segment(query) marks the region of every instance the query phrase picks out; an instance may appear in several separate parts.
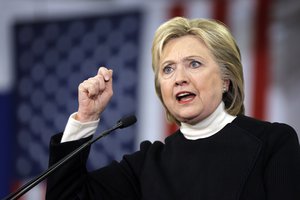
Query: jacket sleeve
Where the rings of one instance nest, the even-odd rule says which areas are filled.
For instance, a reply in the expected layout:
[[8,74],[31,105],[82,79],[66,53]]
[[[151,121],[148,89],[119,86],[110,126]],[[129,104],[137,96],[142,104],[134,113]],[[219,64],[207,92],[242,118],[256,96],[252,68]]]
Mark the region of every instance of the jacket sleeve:
[[[141,195],[139,185],[138,174],[142,167],[144,158],[144,153],[150,144],[151,143],[147,143],[146,147],[130,155],[124,156],[123,160],[120,162],[113,161],[110,165],[91,172],[88,172],[86,168],[86,164],[89,152],[88,148],[55,172],[48,178],[47,183],[46,200],[57,200],[62,199],[66,200],[73,199],[96,199],[103,200],[126,199],[130,200],[139,199]],[[90,137],[88,138],[60,144],[61,135],[56,135],[51,139],[50,148],[50,154],[49,165],[52,165],[90,139]]]
[[[78,154],[72,159],[67,162],[48,177],[47,182],[46,199],[50,200],[59,199],[78,199],[78,191],[80,191],[86,175],[87,173],[86,166],[86,162],[88,157],[89,151],[89,147]],[[49,166],[51,166],[63,158],[81,145],[87,141],[92,138],[90,137],[70,142],[60,143],[61,138],[63,134],[57,134],[51,138],[50,145],[50,149]]]
[[267,200],[280,200],[284,199],[289,200],[300,200],[300,148],[299,144],[298,137],[294,129],[287,125],[283,124],[275,123],[272,127],[270,140],[268,145],[270,146],[272,150],[266,166],[265,175],[265,179],[267,195]]

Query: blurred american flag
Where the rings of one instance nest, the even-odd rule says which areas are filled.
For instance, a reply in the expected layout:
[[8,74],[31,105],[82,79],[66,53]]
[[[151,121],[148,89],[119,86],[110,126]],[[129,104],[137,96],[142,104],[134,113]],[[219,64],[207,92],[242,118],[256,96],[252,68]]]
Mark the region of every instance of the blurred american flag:
[[[135,11],[101,16],[32,22],[31,21],[19,22],[14,26],[15,67],[18,81],[15,86],[16,99],[15,104],[15,121],[16,137],[14,146],[15,158],[13,179],[19,187],[29,177],[33,177],[47,169],[48,157],[48,147],[51,135],[63,131],[70,114],[77,110],[77,87],[84,80],[96,74],[99,66],[106,66],[114,70],[114,95],[109,105],[101,116],[101,125],[98,132],[111,126],[124,115],[135,114],[139,100],[137,94],[138,89],[137,78],[140,47],[139,40],[142,13]],[[136,133],[135,125],[122,130],[122,134],[113,134],[92,146],[88,167],[92,169],[108,164],[112,159],[119,160],[123,154],[132,152],[134,148],[134,137]]]

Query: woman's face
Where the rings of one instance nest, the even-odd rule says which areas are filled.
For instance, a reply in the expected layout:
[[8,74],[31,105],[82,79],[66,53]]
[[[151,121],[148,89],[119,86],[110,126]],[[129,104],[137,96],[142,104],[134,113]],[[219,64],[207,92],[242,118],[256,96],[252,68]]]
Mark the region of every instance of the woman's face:
[[223,87],[228,85],[228,81],[224,81],[222,80],[220,68],[216,62],[208,49],[202,41],[194,36],[190,35],[189,35],[173,39],[168,42],[163,49],[159,64],[158,80],[160,84],[163,102],[170,113],[179,121],[191,124],[196,124],[211,114],[215,110],[222,100],[222,95]]

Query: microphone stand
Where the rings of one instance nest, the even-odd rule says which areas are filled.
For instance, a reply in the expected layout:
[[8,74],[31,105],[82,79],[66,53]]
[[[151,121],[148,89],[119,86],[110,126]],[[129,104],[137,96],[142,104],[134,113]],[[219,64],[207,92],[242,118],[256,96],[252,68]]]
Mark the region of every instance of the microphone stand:
[[83,144],[78,148],[73,151],[69,154],[56,163],[50,167],[44,172],[32,180],[28,182],[16,191],[12,193],[3,199],[1,200],[14,200],[19,198],[20,197],[32,188],[38,184],[46,178],[62,165],[76,155],[81,151],[89,146],[98,140],[107,135],[111,132],[119,128],[124,128],[131,125],[136,122],[136,120],[135,116],[132,116],[128,117],[123,119],[125,120],[119,120],[118,123],[111,128],[104,131],[99,135],[95,138],[90,140]]

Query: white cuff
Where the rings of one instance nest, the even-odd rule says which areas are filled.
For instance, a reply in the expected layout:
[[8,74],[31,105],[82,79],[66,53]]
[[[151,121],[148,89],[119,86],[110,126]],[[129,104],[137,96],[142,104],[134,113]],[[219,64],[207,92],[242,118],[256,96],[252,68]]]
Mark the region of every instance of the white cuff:
[[65,142],[72,141],[87,137],[94,134],[98,126],[100,119],[94,121],[82,123],[75,119],[75,117],[76,113],[73,113],[69,118],[62,137],[61,142],[61,143]]

